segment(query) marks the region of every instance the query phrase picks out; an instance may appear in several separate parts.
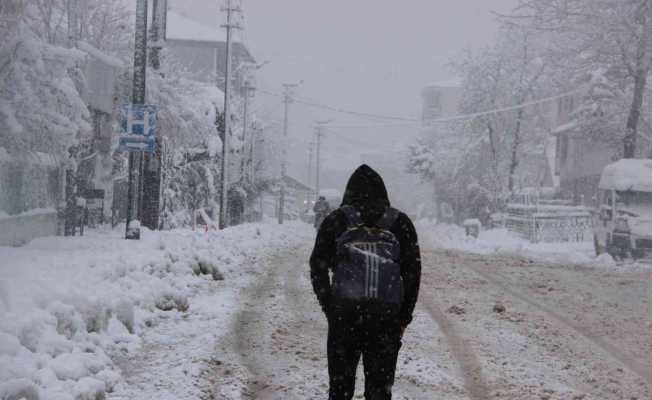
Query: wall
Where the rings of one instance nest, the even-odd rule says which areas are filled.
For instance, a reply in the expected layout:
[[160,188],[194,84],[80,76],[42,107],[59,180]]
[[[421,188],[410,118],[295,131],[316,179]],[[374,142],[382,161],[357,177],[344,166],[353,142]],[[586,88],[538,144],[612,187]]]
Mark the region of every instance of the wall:
[[[218,71],[221,77],[225,77],[226,55],[226,45],[222,42],[209,42],[169,39],[166,44],[168,48],[171,59],[173,63],[180,63],[187,71],[190,75],[192,79],[210,84],[215,84],[215,72]],[[239,65],[244,62],[253,62],[255,61],[249,54],[245,47],[239,43],[232,43],[232,74],[235,70],[234,83],[233,88],[238,88],[242,86],[244,77],[242,68],[238,70]],[[219,84],[220,90],[224,90],[223,82]]]
[[58,231],[58,221],[56,211],[49,209],[37,210],[21,215],[0,217],[0,246],[20,246],[25,244],[35,238],[40,237],[57,235]]
[[53,156],[43,153],[31,152],[10,155],[4,148],[0,147],[0,246],[14,246],[21,245],[36,237],[52,235],[57,235],[57,218],[55,210],[63,198],[63,182],[62,167]]
[[586,138],[577,137],[568,134],[558,136],[562,142],[560,158],[560,182],[562,197],[573,199],[576,204],[583,204],[587,206],[596,206],[599,180],[605,166],[612,162],[615,151],[612,145],[602,143]]
[[49,154],[36,152],[25,152],[10,155],[4,148],[0,148],[0,211],[10,215],[17,215],[34,209],[51,208],[56,208],[57,204],[63,199],[63,176],[62,169],[55,158]]

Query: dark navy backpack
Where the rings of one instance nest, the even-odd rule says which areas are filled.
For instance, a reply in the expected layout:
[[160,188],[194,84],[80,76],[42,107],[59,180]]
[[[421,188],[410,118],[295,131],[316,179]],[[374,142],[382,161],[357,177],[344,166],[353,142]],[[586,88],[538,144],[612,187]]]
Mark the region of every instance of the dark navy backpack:
[[351,301],[371,301],[390,304],[400,304],[403,299],[403,284],[400,269],[400,243],[390,229],[398,217],[398,211],[392,208],[388,208],[385,213],[374,226],[364,226],[359,212],[353,206],[345,206],[340,209],[346,214],[347,224],[347,229],[337,240],[337,253],[339,261],[333,273],[332,286],[332,295],[337,299]]

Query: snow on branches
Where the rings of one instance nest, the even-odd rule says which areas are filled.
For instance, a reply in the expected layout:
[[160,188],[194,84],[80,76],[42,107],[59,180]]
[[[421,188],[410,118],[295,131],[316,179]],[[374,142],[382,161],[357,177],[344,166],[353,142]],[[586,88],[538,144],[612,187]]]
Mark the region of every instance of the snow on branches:
[[0,95],[0,146],[10,149],[50,152],[63,157],[69,146],[73,145],[80,136],[91,131],[88,121],[89,115],[88,110],[81,97],[81,71],[77,65],[84,58],[81,52],[48,44],[39,39],[27,25],[21,24],[15,34],[7,36],[0,46],[0,85],[3,89]]

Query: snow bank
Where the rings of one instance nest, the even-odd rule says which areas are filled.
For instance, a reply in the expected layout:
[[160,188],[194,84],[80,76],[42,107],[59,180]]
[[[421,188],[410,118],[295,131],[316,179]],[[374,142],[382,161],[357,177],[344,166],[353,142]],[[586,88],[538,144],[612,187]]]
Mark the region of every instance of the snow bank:
[[421,241],[425,247],[460,251],[478,254],[502,254],[523,256],[533,260],[558,264],[578,265],[608,266],[613,265],[613,260],[608,260],[603,257],[596,259],[592,242],[572,243],[542,243],[534,244],[517,236],[505,229],[494,229],[481,232],[477,239],[466,235],[464,228],[449,224],[439,224],[423,220],[416,223],[416,227]]
[[122,238],[123,230],[90,233],[86,236],[73,238],[51,237],[35,240],[23,248],[0,247],[0,399],[103,399],[121,379],[111,356],[137,351],[141,344],[140,334],[167,314],[181,314],[193,305],[193,295],[206,280],[228,278],[247,260],[274,252],[305,240],[306,227],[293,224],[251,224],[225,230],[205,233],[186,230],[167,232],[144,231],[142,241],[127,241]]

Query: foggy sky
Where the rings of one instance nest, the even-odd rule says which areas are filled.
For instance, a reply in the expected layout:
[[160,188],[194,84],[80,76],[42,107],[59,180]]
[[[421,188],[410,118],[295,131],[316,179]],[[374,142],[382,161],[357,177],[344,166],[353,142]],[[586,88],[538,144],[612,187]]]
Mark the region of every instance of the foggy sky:
[[[516,0],[412,0],[406,1],[368,0],[243,0],[244,30],[240,35],[259,61],[268,60],[272,62],[258,72],[258,86],[263,89],[281,93],[281,83],[305,81],[296,93],[300,97],[309,98],[334,106],[365,112],[418,118],[420,114],[420,89],[429,82],[447,79],[452,76],[447,63],[465,48],[477,49],[491,42],[496,30],[496,23],[491,11],[505,12],[515,5]],[[322,179],[329,185],[341,186],[349,170],[361,162],[360,153],[375,151],[390,153],[401,150],[414,139],[418,129],[408,127],[339,129],[336,135],[329,135],[325,140],[323,159],[327,173]],[[373,122],[309,108],[296,104],[291,107],[290,135],[292,142],[290,173],[305,181],[308,156],[306,143],[312,140],[314,120],[335,118],[337,124],[365,125]],[[225,18],[219,10],[223,0],[171,0],[171,5],[205,24],[222,24]],[[258,94],[254,110],[267,119],[282,121],[282,108],[280,99]],[[280,129],[268,129],[266,135],[279,135]]]

